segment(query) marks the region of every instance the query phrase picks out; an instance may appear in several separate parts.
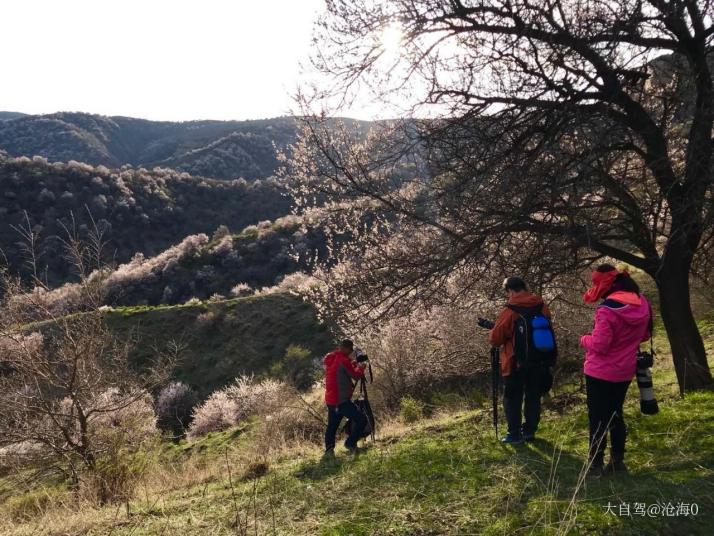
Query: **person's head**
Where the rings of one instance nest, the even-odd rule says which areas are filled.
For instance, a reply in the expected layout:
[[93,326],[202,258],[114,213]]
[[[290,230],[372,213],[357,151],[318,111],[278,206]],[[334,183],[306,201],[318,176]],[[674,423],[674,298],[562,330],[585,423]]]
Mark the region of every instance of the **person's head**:
[[626,270],[618,271],[617,268],[610,264],[601,264],[592,272],[592,279],[593,285],[584,295],[584,301],[587,303],[594,303],[601,299],[606,298],[615,292],[622,291],[640,294],[640,289],[636,282],[631,278]]
[[504,290],[506,291],[509,297],[525,292],[528,290],[525,282],[522,278],[513,276],[505,279],[503,283]]
[[348,339],[343,339],[339,344],[339,348],[343,353],[347,355],[351,354],[354,348],[354,345],[352,340]]
[[606,264],[600,264],[595,270],[595,272],[601,273],[605,273],[617,271],[616,267],[610,264],[604,263]]

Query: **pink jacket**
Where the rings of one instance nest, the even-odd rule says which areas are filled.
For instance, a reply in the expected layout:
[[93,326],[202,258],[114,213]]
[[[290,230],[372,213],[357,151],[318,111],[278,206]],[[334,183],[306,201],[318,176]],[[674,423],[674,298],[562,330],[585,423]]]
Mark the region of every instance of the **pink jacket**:
[[611,295],[597,308],[593,332],[581,337],[580,344],[586,350],[584,373],[592,377],[613,382],[622,382],[632,380],[636,371],[636,357],[640,343],[650,338],[650,323],[651,307],[645,297],[627,292],[619,292]]

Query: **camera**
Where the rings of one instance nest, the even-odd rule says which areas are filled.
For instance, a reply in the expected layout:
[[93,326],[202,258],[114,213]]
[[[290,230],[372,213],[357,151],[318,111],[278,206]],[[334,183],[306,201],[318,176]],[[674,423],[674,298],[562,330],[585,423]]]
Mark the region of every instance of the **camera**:
[[369,358],[367,354],[366,353],[356,354],[356,361],[359,363],[368,362],[369,360]]
[[654,358],[651,352],[643,351],[639,351],[637,354],[637,369],[647,369],[652,367]]
[[478,326],[482,328],[489,329],[493,329],[495,325],[493,321],[488,320],[484,318],[479,317],[477,323]]

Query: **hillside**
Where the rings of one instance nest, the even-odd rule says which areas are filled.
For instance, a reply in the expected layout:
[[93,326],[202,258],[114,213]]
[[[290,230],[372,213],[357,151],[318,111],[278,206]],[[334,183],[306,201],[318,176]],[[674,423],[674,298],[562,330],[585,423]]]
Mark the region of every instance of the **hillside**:
[[333,463],[320,461],[318,447],[304,444],[270,455],[270,448],[246,426],[166,449],[162,455],[166,469],[156,475],[126,508],[87,506],[75,512],[51,506],[53,498],[9,501],[4,508],[18,519],[5,530],[7,535],[114,534],[160,534],[169,531],[186,535],[223,534],[343,535],[550,534],[615,535],[668,534],[707,535],[714,520],[714,394],[701,392],[682,401],[676,397],[672,371],[657,370],[661,414],[653,417],[640,415],[636,389],[631,389],[625,409],[630,426],[629,455],[630,474],[591,480],[582,480],[583,462],[588,447],[583,393],[560,392],[547,403],[540,436],[534,443],[516,447],[501,446],[494,438],[487,404],[466,412],[441,414],[409,426],[395,422],[381,423],[378,441],[355,460],[341,453]]
[[22,113],[16,112],[4,111],[0,111],[0,121],[2,121],[19,118],[24,116],[27,115]]
[[152,167],[156,165],[169,167],[195,174],[227,179],[242,177],[248,179],[264,178],[273,174],[277,164],[272,144],[283,147],[294,141],[297,129],[296,122],[292,118],[252,121],[216,121],[160,122],[124,117],[110,117],[80,113],[65,112],[39,116],[23,116],[0,123],[0,148],[15,156],[43,156],[52,161],[79,160],[90,164],[118,167],[124,164]]
[[202,398],[228,383],[241,374],[266,374],[271,366],[283,357],[288,346],[292,344],[303,346],[311,351],[314,356],[321,356],[333,346],[333,339],[326,327],[318,322],[314,308],[297,297],[286,294],[271,294],[212,303],[167,307],[118,308],[108,313],[108,325],[123,335],[136,337],[137,343],[134,353],[134,361],[140,365],[153,356],[155,347],[162,347],[172,340],[184,346],[180,361],[173,374],[174,378],[192,386]]
[[[191,235],[155,256],[146,256],[140,253],[135,254],[130,261],[102,271],[93,271],[90,277],[93,281],[101,280],[102,304],[109,306],[150,306],[183,304],[191,300],[223,301],[228,297],[246,296],[259,292],[294,289],[310,282],[309,273],[316,263],[327,259],[327,245],[323,230],[313,225],[306,226],[303,218],[291,215],[272,221],[263,221],[256,225],[250,225],[234,236],[226,227],[219,228],[210,239],[205,233]],[[73,313],[80,302],[81,286],[70,282],[55,288],[42,291],[43,303],[52,314],[63,315]],[[17,303],[28,301],[18,298]]]
[[162,168],[152,170],[128,168],[113,171],[103,166],[92,166],[72,161],[68,163],[50,163],[42,158],[12,158],[0,153],[0,219],[0,246],[12,268],[18,270],[24,261],[18,228],[27,226],[26,215],[41,240],[38,273],[45,275],[52,285],[68,280],[67,265],[63,258],[62,245],[54,236],[67,237],[66,228],[71,229],[73,216],[79,231],[84,233],[92,227],[89,213],[104,232],[108,241],[106,252],[115,262],[126,262],[136,254],[155,255],[195,233],[213,233],[220,224],[237,231],[263,220],[271,220],[289,213],[291,203],[274,179],[259,180],[249,183],[243,180],[223,181],[196,177]]
[[304,228],[299,217],[288,216],[272,222],[267,221],[252,225],[235,235],[214,236],[211,241],[206,235],[192,235],[173,247],[152,258],[135,257],[129,264],[119,266],[115,272],[108,276],[106,303],[113,305],[138,305],[181,304],[192,298],[203,299],[240,295],[278,284],[287,276],[296,272],[308,272],[317,260],[325,260],[327,253],[326,241],[321,230]]
[[[629,429],[627,461],[630,473],[595,479],[583,478],[588,439],[585,395],[578,381],[561,380],[546,401],[537,441],[512,448],[498,443],[491,424],[490,398],[485,392],[463,390],[435,392],[417,413],[402,399],[402,412],[391,415],[379,402],[384,384],[374,384],[369,394],[378,411],[378,440],[354,460],[339,449],[335,461],[321,459],[322,406],[320,388],[283,402],[288,420],[270,415],[247,418],[237,426],[174,444],[157,438],[138,459],[148,468],[133,497],[121,505],[103,506],[73,495],[60,480],[9,473],[0,477],[0,522],[5,534],[21,535],[108,534],[238,534],[333,535],[552,534],[615,535],[666,534],[709,535],[714,509],[714,392],[699,392],[680,399],[665,334],[657,328],[654,380],[661,413],[653,417],[640,414],[637,386],[631,385],[625,409]],[[121,308],[108,312],[110,326],[121,334],[137,334],[139,344],[133,356],[137,366],[172,339],[186,346],[174,376],[197,389],[202,398],[244,373],[269,374],[274,364],[281,361],[289,344],[305,345],[316,358],[332,345],[326,328],[316,323],[313,308],[291,295],[270,294],[214,303],[179,306]],[[714,343],[714,318],[710,307],[702,312],[700,328],[710,351]]]
[[[242,178],[252,180],[269,177],[274,174],[278,166],[276,151],[284,149],[295,141],[298,131],[298,122],[291,117],[246,121],[211,121],[163,122],[124,117],[111,117],[81,113],[62,112],[54,114],[35,116],[8,117],[0,123],[0,149],[13,156],[41,156],[53,161],[75,160],[94,165],[117,167],[127,164],[151,168],[155,166],[168,167],[195,175],[224,179]],[[355,127],[368,124],[354,121]]]

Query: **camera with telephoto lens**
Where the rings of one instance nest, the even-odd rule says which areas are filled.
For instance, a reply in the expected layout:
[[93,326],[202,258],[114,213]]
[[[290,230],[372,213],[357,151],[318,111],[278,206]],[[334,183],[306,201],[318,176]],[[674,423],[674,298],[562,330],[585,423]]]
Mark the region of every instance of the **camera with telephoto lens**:
[[637,355],[636,378],[640,394],[640,409],[643,414],[652,415],[659,412],[658,403],[655,396],[653,388],[651,369],[654,361],[654,356],[652,352],[643,351],[639,351]]

